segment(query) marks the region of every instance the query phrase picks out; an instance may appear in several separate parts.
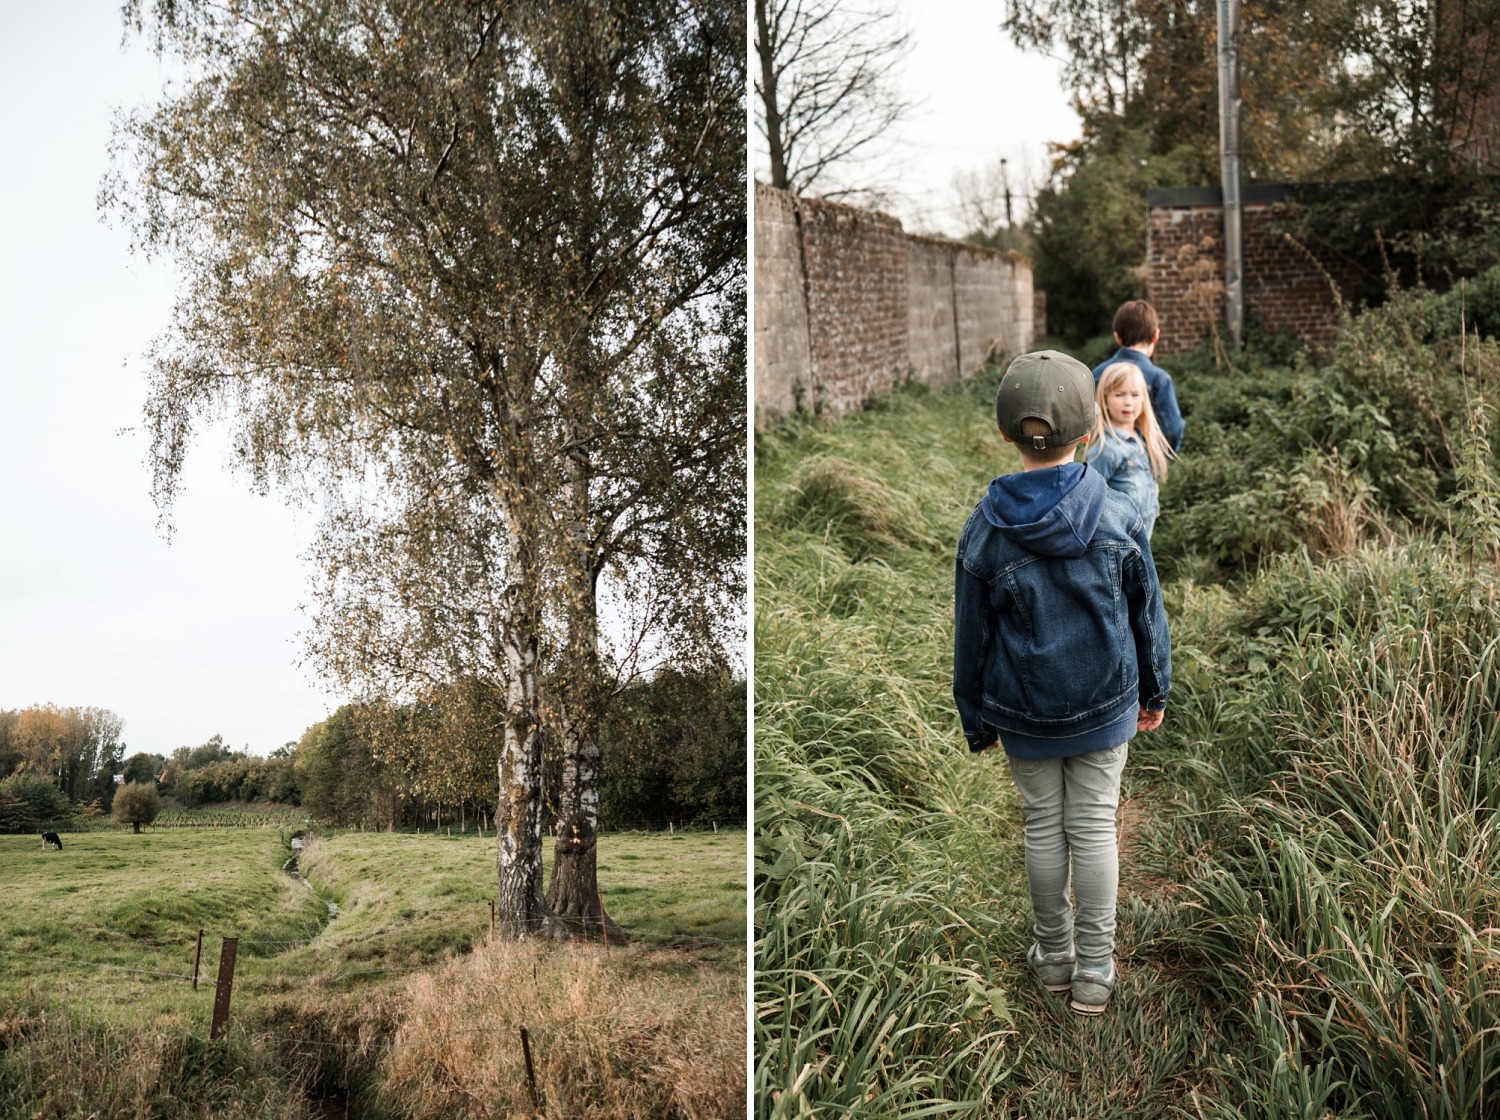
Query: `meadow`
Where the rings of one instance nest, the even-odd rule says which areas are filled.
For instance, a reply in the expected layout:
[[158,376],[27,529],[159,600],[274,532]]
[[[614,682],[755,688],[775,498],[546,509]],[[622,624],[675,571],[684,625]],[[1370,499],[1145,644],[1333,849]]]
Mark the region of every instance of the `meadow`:
[[[743,1114],[745,832],[605,833],[600,842],[599,875],[604,905],[633,938],[629,946],[490,943],[488,900],[494,896],[494,837],[344,832],[310,837],[298,858],[304,881],[281,870],[292,852],[284,829],[218,827],[67,834],[62,852],[43,850],[36,836],[0,836],[0,887],[10,904],[0,916],[0,1116],[355,1116],[359,1117],[557,1115],[718,1117]],[[221,939],[239,938],[229,1029],[222,1040],[208,1042]],[[206,930],[197,991],[190,980],[198,929]],[[521,1027],[532,1051],[532,1078],[526,1074]]]
[[[996,369],[942,394],[906,388],[836,422],[805,416],[759,434],[756,465],[755,1091],[759,1118],[825,1115],[1147,1118],[1484,1116],[1500,1102],[1500,892],[1492,873],[1500,836],[1500,577],[1492,528],[1500,494],[1486,427],[1499,364],[1493,345],[1424,335],[1429,305],[1397,300],[1395,311],[1352,326],[1318,368],[1305,355],[1255,356],[1222,371],[1202,357],[1174,365],[1191,435],[1166,487],[1156,542],[1173,635],[1174,682],[1163,728],[1132,741],[1121,811],[1120,984],[1104,1017],[1080,1020],[1033,982],[1022,961],[1031,937],[1018,804],[1002,758],[968,755],[950,699],[953,547],[964,519],[991,477],[1019,466],[992,426]],[[1406,438],[1398,422],[1420,406],[1430,419]]]

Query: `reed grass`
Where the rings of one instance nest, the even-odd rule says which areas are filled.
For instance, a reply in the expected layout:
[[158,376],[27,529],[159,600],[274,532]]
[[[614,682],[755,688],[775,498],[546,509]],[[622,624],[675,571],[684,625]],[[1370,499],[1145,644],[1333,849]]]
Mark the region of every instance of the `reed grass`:
[[968,754],[951,700],[952,553],[963,521],[992,477],[1018,468],[1016,457],[994,429],[991,404],[997,372],[943,394],[900,393],[834,425],[793,422],[762,436],[756,468],[756,962],[755,1097],[758,1116],[1161,1116],[1179,1096],[1198,1059],[1203,1010],[1189,989],[1164,978],[1153,948],[1177,919],[1171,903],[1134,897],[1121,914],[1122,959],[1131,962],[1117,1001],[1123,1013],[1103,1023],[1083,1023],[1035,985],[1023,965],[1031,924],[1016,797],[1003,758]]
[[[1218,569],[1179,555],[1165,590],[1173,632],[1174,684],[1163,729],[1133,741],[1125,792],[1140,818],[1123,858],[1117,953],[1122,977],[1106,1016],[1081,1022],[1036,988],[1020,963],[1030,938],[1017,809],[1002,762],[965,753],[949,691],[952,549],[961,521],[991,475],[1015,468],[988,421],[993,382],[942,394],[899,393],[840,423],[793,422],[761,437],[756,468],[756,1108],[759,1118],[826,1115],[1062,1117],[1455,1118],[1500,1113],[1500,883],[1495,874],[1500,824],[1500,631],[1493,550],[1475,545],[1495,498],[1483,462],[1468,470],[1449,504],[1454,536],[1400,520],[1361,520],[1361,478],[1354,475],[1297,532],[1308,546],[1264,557],[1235,583],[1200,582]],[[1296,406],[1270,394],[1252,412]]]

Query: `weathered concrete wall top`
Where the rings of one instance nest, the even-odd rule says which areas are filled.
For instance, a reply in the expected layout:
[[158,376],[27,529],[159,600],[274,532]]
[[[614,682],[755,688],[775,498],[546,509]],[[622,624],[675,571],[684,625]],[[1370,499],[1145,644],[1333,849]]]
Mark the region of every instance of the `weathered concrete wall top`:
[[839,412],[859,408],[874,393],[888,391],[910,376],[937,387],[978,370],[992,350],[1018,354],[1031,346],[1035,315],[1030,262],[1025,256],[942,239],[906,235],[897,218],[821,200],[800,199],[757,183],[755,195],[755,399],[759,422],[799,407]]

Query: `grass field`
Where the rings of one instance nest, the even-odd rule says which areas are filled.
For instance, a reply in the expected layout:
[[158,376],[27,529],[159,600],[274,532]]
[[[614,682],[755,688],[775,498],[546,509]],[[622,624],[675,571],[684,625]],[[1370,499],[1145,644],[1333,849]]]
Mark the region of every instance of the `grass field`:
[[[0,916],[0,1010],[0,1072],[0,1116],[134,1115],[165,1084],[184,1083],[152,1115],[207,1105],[193,1071],[201,1069],[222,937],[240,938],[229,1036],[216,1054],[233,1052],[239,1093],[215,1106],[246,1116],[300,1116],[310,1097],[356,1098],[362,1116],[505,1115],[501,1103],[477,1105],[466,1078],[495,1083],[497,1043],[529,1025],[558,1115],[587,1098],[598,1115],[738,1115],[743,1109],[745,832],[603,835],[598,872],[605,906],[634,939],[630,948],[485,945],[495,881],[494,838],[345,832],[311,839],[299,862],[314,890],[281,869],[291,852],[278,830],[227,829],[70,833],[61,852],[43,850],[36,837],[0,836],[0,889],[10,904]],[[675,1027],[707,1040],[701,1077],[678,1069],[675,1092],[700,1094],[691,1110],[662,1100],[674,1084],[608,1057],[642,1047],[602,1028],[597,1008],[590,1038],[574,1038],[564,1029],[591,993],[619,1002],[652,1033]],[[157,1057],[156,1089],[145,1079],[134,1095],[80,1074],[121,1048]],[[435,1024],[472,1033],[467,1064],[445,1056],[440,1082],[413,1075],[412,1049],[433,1045]],[[199,989],[189,983],[198,928],[206,930]],[[491,985],[511,987],[522,973],[529,993],[524,1009]],[[724,1062],[740,1067],[739,1087],[724,1083]],[[509,1022],[522,1009],[531,1023]]]

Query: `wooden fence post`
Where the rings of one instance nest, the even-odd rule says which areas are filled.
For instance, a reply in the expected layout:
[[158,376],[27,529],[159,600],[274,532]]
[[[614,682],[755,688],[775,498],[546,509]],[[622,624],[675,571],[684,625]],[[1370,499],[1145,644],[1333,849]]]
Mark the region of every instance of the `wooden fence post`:
[[539,1103],[528,1031],[525,1026],[520,1026],[519,1031],[525,1060],[531,1104],[534,1111],[539,1110]]
[[489,900],[489,909],[490,913],[489,924],[489,939],[492,943],[495,938],[495,900]]
[[210,1035],[211,1040],[219,1038],[223,1033],[228,1019],[234,969],[237,952],[237,938],[224,938],[221,947],[221,954]]
[[197,934],[192,981],[192,987],[195,992],[197,990],[204,930],[200,928]]

